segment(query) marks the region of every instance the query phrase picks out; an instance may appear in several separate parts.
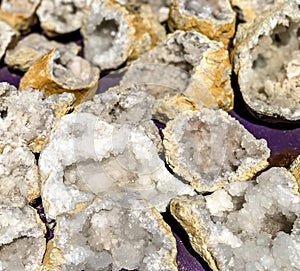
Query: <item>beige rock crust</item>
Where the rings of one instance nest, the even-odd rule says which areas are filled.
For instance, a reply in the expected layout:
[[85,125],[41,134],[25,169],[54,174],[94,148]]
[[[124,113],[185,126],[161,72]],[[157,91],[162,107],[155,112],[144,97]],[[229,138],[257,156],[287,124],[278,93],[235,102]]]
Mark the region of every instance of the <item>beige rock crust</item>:
[[19,38],[19,32],[14,29],[9,25],[6,23],[2,21],[0,21],[1,40],[0,41],[0,60],[4,56],[7,50],[14,47],[17,42]]
[[[300,189],[300,154],[293,162],[289,168],[289,171],[292,173],[296,180],[298,184],[299,188]],[[300,194],[300,190],[299,191]]]

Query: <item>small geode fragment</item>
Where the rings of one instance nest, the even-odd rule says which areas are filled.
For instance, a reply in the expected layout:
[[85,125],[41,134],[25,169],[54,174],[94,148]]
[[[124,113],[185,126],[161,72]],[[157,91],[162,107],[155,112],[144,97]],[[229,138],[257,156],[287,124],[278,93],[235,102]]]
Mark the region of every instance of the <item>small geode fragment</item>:
[[282,168],[272,168],[259,176],[255,182],[237,182],[229,184],[222,189],[216,191],[209,196],[179,197],[171,201],[171,213],[186,231],[193,247],[208,263],[213,271],[269,270],[276,271],[286,270],[293,271],[300,270],[300,196],[298,192],[298,186],[292,175]]
[[13,27],[18,30],[25,32],[29,31],[31,26],[37,22],[35,14],[37,8],[41,1],[42,0],[2,0],[0,8],[0,19],[6,22]]
[[299,33],[300,11],[299,6],[296,2],[291,0],[263,14],[250,23],[239,25],[235,40],[235,49],[233,53],[235,73],[238,75],[239,86],[244,100],[254,114],[260,117],[269,117],[287,121],[300,121],[300,66]]
[[123,268],[130,270],[157,271],[177,271],[176,258],[176,244],[170,228],[163,220],[160,214],[153,208],[142,202],[141,202],[129,209],[123,208],[120,204],[113,201],[97,198],[92,204],[75,213],[68,213],[57,216],[54,237],[48,244],[47,252],[43,264],[43,270],[47,271],[58,270],[83,270],[94,271],[99,270],[112,271],[118,271]]
[[0,60],[1,60],[5,53],[7,49],[14,47],[14,46],[17,42],[19,38],[19,33],[14,29],[6,23],[2,21],[0,21],[0,31],[1,35],[0,44]]
[[88,61],[68,51],[60,49],[53,49],[47,53],[41,58],[34,62],[22,78],[20,82],[19,91],[27,88],[31,88],[39,90],[43,90],[46,96],[53,94],[60,94],[64,92],[74,93],[76,100],[75,105],[83,101],[92,98],[98,87],[99,72],[98,68],[91,66]]
[[10,68],[17,69],[23,71],[27,71],[31,67],[34,62],[40,58],[45,54],[51,50],[55,48],[64,48],[64,50],[69,51],[76,54],[80,51],[80,46],[79,46],[72,42],[65,44],[59,43],[55,41],[51,41],[47,39],[42,35],[37,33],[33,33],[23,38],[25,39],[20,40],[14,48],[7,50],[4,61]]
[[71,109],[75,99],[73,95],[67,93],[45,97],[43,93],[41,92],[30,89],[23,90],[22,92],[18,91],[15,87],[6,83],[0,83],[0,151],[2,152],[6,145],[9,145],[15,147],[24,146],[28,146],[33,152],[38,153],[43,147],[57,118],[55,117],[60,117],[66,113]]
[[236,15],[232,8],[229,0],[171,0],[170,17],[168,21],[168,25],[172,31],[178,29],[188,31],[195,30],[205,35],[211,39],[223,42],[226,47],[233,36],[235,32],[235,19]]
[[144,85],[148,93],[156,98],[156,102],[154,112],[155,117],[162,121],[166,121],[166,119],[171,119],[181,111],[188,109],[195,109],[204,107],[219,108],[226,110],[232,109],[233,105],[233,92],[231,86],[230,79],[231,67],[227,50],[222,43],[210,40],[203,35],[195,31],[187,32],[177,31],[168,36],[163,42],[131,64],[122,79],[121,84],[132,82],[139,84]]
[[134,4],[121,5],[111,0],[94,0],[87,15],[86,15],[84,24],[81,30],[84,41],[84,45],[85,58],[93,64],[102,70],[116,68],[129,59],[134,59],[153,47],[165,37],[165,31],[163,27],[159,22],[148,5]]
[[203,109],[199,111],[186,111],[177,116],[174,120],[168,122],[166,127],[163,131],[164,137],[163,143],[165,147],[167,161],[174,172],[190,182],[193,187],[200,192],[214,191],[230,182],[248,180],[253,177],[256,173],[265,168],[268,164],[267,160],[270,154],[266,141],[264,139],[256,140],[253,135],[246,130],[238,121],[231,117],[224,111],[220,110]]
[[91,0],[54,0],[42,0],[41,4],[37,10],[37,14],[41,24],[41,26],[45,32],[50,38],[55,36],[73,32],[80,29],[82,25],[84,16],[87,9],[91,2]]

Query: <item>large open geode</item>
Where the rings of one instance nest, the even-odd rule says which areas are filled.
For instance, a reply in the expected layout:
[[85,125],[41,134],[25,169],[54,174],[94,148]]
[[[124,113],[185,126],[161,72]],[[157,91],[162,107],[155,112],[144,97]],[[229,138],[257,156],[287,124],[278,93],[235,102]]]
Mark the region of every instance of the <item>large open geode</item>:
[[299,33],[300,11],[298,3],[293,0],[272,9],[258,17],[253,21],[249,23],[239,25],[235,40],[235,48],[233,54],[235,74],[237,74],[240,88],[244,100],[253,113],[261,117],[271,117],[291,121],[300,121],[300,90],[299,86],[300,78],[300,66]]
[[230,182],[248,180],[253,177],[256,173],[265,168],[268,164],[267,160],[270,154],[266,141],[263,139],[258,140],[241,125],[238,121],[231,117],[225,112],[221,110],[204,109],[197,111],[186,111],[180,114],[173,120],[168,122],[166,127],[163,131],[164,138],[163,143],[166,150],[166,157],[168,163],[175,173],[181,176],[191,184],[197,191],[202,192],[213,191],[225,185]]
[[259,176],[255,182],[238,182],[229,184],[222,189],[216,191],[209,196],[179,197],[171,201],[171,213],[187,232],[192,246],[208,263],[213,271],[269,270],[276,271],[286,270],[295,271],[300,269],[300,196],[298,192],[298,186],[294,178],[284,168],[272,168]]

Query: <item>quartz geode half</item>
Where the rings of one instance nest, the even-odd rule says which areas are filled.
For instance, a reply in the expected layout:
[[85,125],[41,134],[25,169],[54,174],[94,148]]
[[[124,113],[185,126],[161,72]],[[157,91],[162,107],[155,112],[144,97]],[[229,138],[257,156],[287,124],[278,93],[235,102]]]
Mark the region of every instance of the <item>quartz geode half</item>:
[[117,68],[128,59],[134,59],[153,47],[165,38],[165,30],[151,10],[150,6],[141,4],[129,4],[123,5],[111,0],[94,0],[87,15],[86,15],[84,24],[81,31],[84,41],[84,46],[85,58],[94,65],[99,67],[101,70]]
[[227,110],[233,109],[233,92],[231,86],[230,79],[231,67],[227,50],[222,43],[210,40],[203,35],[195,31],[187,32],[177,31],[168,36],[164,41],[132,63],[126,71],[121,81],[121,85],[130,82],[143,85],[148,93],[155,97],[156,101],[154,108],[154,116],[161,121],[165,121],[173,118],[180,112],[189,109],[193,110],[201,107],[220,108]]
[[118,271],[122,268],[129,270],[158,271],[177,271],[176,258],[176,244],[170,228],[163,220],[160,214],[153,208],[144,203],[140,203],[134,208],[130,209],[124,208],[114,201],[107,200],[102,198],[96,198],[93,203],[79,211],[72,213],[68,213],[62,214],[56,217],[56,225],[53,239],[48,243],[46,255],[44,259],[43,266],[43,271],[62,270]]
[[0,30],[1,34],[0,47],[0,60],[1,60],[5,53],[7,49],[9,49],[13,47],[17,42],[19,38],[19,32],[16,31],[16,30],[6,23],[2,21],[0,21]]
[[170,12],[169,16],[168,25],[172,31],[178,29],[188,31],[195,30],[205,35],[211,39],[223,42],[226,47],[233,36],[235,32],[235,12],[233,11],[229,0],[171,0]]
[[171,201],[171,213],[187,232],[193,248],[208,262],[213,271],[271,270],[276,271],[286,270],[293,271],[300,270],[300,196],[298,192],[298,186],[294,178],[284,168],[272,168],[259,176],[255,182],[237,182],[229,184],[222,189],[218,190],[207,196],[179,197]]
[[265,168],[268,164],[267,160],[270,154],[266,141],[263,139],[258,140],[250,133],[236,120],[230,116],[225,111],[219,110],[204,109],[197,111],[186,111],[180,114],[173,120],[168,122],[166,127],[163,131],[164,137],[163,143],[166,150],[166,157],[168,163],[175,173],[181,176],[191,184],[197,191],[202,192],[213,191],[225,185],[229,182],[248,180],[253,177],[256,173]]
[[253,21],[249,23],[239,25],[235,40],[235,49],[233,54],[234,62],[234,69],[237,75],[241,92],[244,100],[254,114],[260,117],[269,117],[292,121],[300,121],[300,90],[299,86],[300,78],[300,64],[299,36],[300,8],[296,1],[289,1],[277,7],[272,9],[258,17]]

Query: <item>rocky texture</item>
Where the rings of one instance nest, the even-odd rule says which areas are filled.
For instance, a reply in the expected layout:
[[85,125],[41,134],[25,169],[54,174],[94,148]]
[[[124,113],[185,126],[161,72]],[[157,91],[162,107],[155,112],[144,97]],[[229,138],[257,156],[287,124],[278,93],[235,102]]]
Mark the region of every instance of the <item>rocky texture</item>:
[[193,194],[192,188],[184,184],[169,173],[157,152],[157,143],[148,135],[145,127],[141,126],[109,124],[94,115],[87,113],[73,113],[60,119],[49,143],[40,155],[39,164],[40,173],[42,178],[42,196],[44,205],[49,217],[53,218],[60,213],[74,211],[92,201],[96,195],[105,195],[115,200],[124,207],[129,207],[132,201],[147,200],[160,211],[164,211],[170,199],[179,194]]
[[229,0],[215,0],[211,1],[205,0],[171,0],[170,12],[168,24],[169,28],[173,31],[177,29],[188,31],[195,30],[205,35],[211,39],[223,42],[226,47],[229,41],[233,36],[235,32],[235,12],[233,11]]
[[282,168],[272,168],[258,177],[256,182],[238,182],[229,184],[223,189],[218,190],[208,196],[180,197],[171,201],[171,213],[187,232],[193,248],[206,259],[213,271],[272,270],[277,271],[284,270],[295,271],[300,269],[300,250],[299,246],[300,236],[300,197],[297,192],[298,187],[292,175]]
[[244,0],[230,0],[233,7],[237,12],[238,17],[240,21],[245,22],[249,22],[251,21],[264,12],[275,7],[276,5],[280,5],[285,1],[283,0],[270,0],[272,1],[266,0],[254,0],[250,1]]
[[294,161],[291,165],[289,169],[289,170],[293,175],[298,183],[299,189],[299,194],[300,192],[300,154]]
[[127,60],[136,58],[153,47],[165,37],[165,31],[162,25],[160,25],[155,16],[148,5],[133,4],[121,5],[119,3],[109,0],[94,0],[86,17],[84,25],[81,30],[84,40],[85,58],[93,64],[102,70],[116,68]]
[[65,50],[77,54],[80,50],[80,46],[78,46],[73,42],[65,44],[59,43],[55,41],[51,41],[46,38],[40,34],[36,33],[32,33],[21,40],[18,43],[15,47],[7,51],[4,61],[10,68],[17,69],[23,71],[27,71],[31,67],[34,62],[40,58],[45,54],[51,50],[57,48],[61,48],[61,50]]
[[0,19],[6,22],[14,28],[21,31],[25,32],[29,31],[31,26],[37,22],[35,14],[37,8],[41,1],[42,0],[2,0],[0,7]]
[[149,4],[151,7],[153,11],[158,18],[160,22],[164,22],[167,21],[169,13],[170,0],[117,0],[118,2],[122,4],[131,3],[136,3]]
[[56,117],[60,117],[70,110],[74,101],[74,96],[70,94],[53,95],[48,97],[45,97],[42,92],[27,89],[20,92],[13,86],[12,86],[7,83],[0,83],[0,151],[4,151],[6,144],[14,147],[27,146],[34,152],[40,152],[44,145],[56,120]]
[[210,40],[196,31],[187,32],[177,31],[169,35],[166,40],[150,51],[142,56],[129,67],[122,79],[121,84],[132,82],[145,86],[148,93],[156,98],[156,102],[154,114],[156,118],[165,121],[172,118],[182,111],[189,109],[196,109],[204,107],[221,108],[228,110],[232,109],[233,105],[233,92],[231,88],[230,79],[231,67],[228,54],[222,43]]
[[98,68],[91,66],[88,61],[67,51],[57,49],[53,49],[47,53],[33,64],[21,79],[19,89],[22,90],[28,88],[43,90],[46,96],[53,94],[60,94],[64,92],[74,93],[76,99],[76,104],[89,99],[95,94],[98,86],[99,72]]
[[113,201],[97,198],[92,204],[76,213],[64,214],[58,216],[55,231],[54,239],[49,242],[46,255],[43,264],[44,266],[43,271],[58,270],[85,270],[94,271],[98,270],[117,271],[123,268],[130,270],[135,270],[156,271],[160,270],[169,271],[177,270],[176,259],[176,247],[175,240],[168,225],[163,220],[161,216],[155,209],[143,204],[139,203],[136,209],[129,209],[123,208]]
[[6,23],[2,21],[0,21],[0,30],[1,34],[0,47],[0,60],[3,57],[7,49],[11,48],[16,44],[19,37],[19,33],[11,27]]
[[80,29],[82,25],[85,13],[92,1],[90,0],[58,0],[54,1],[50,0],[43,0],[37,11],[37,14],[42,27],[45,32],[50,38],[55,36],[73,32]]
[[238,121],[231,117],[225,112],[220,110],[203,109],[199,111],[187,111],[179,115],[172,121],[168,122],[166,127],[163,131],[164,137],[163,143],[165,147],[167,161],[174,172],[181,176],[190,183],[199,192],[213,191],[231,182],[248,180],[253,177],[256,173],[265,168],[268,164],[267,160],[270,154],[266,141],[264,139],[256,140]]
[[278,118],[291,121],[300,121],[300,90],[298,86],[300,81],[300,72],[299,65],[300,61],[299,38],[299,32],[300,10],[296,1],[289,1],[280,6],[270,10],[250,23],[239,25],[235,40],[235,50],[233,54],[234,62],[234,69],[238,77],[241,92],[246,103],[256,115]]

